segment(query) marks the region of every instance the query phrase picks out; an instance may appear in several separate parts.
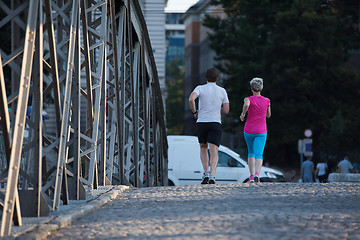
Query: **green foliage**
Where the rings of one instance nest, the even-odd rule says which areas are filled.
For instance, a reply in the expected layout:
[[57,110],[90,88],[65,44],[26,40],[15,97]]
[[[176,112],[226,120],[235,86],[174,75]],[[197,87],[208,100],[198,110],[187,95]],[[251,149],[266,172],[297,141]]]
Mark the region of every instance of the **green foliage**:
[[357,145],[358,139],[355,133],[360,131],[357,121],[360,116],[360,79],[353,73],[345,70],[343,65],[348,56],[348,49],[356,47],[360,40],[356,35],[356,29],[351,28],[359,17],[353,12],[347,10],[354,8],[334,8],[322,5],[322,1],[304,0],[285,1],[257,0],[216,0],[213,4],[222,4],[228,16],[226,19],[215,18],[207,16],[204,24],[214,32],[210,36],[211,46],[215,51],[222,64],[218,67],[230,77],[224,81],[224,86],[228,90],[232,113],[236,119],[241,110],[243,98],[251,94],[249,90],[249,82],[254,76],[264,77],[264,90],[262,94],[270,98],[272,107],[273,116],[268,121],[268,132],[269,136],[265,154],[274,163],[288,164],[298,162],[297,145],[297,140],[303,137],[304,129],[311,128],[313,132],[315,154],[324,157],[330,156],[337,158],[346,153],[353,152],[360,152]]
[[166,100],[166,117],[167,133],[170,134],[178,135],[183,133],[184,125],[184,68],[181,64],[181,59],[173,59],[167,64],[166,69],[167,78],[166,79],[166,87],[168,96]]

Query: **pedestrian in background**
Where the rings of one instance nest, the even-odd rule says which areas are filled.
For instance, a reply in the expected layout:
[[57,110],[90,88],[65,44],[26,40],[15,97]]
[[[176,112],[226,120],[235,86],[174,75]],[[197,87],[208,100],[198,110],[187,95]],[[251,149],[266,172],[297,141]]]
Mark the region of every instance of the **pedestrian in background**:
[[320,183],[326,183],[327,181],[327,177],[328,167],[327,163],[323,160],[319,160],[321,161],[317,164],[316,168],[316,172],[315,175],[319,180]]
[[348,156],[345,156],[343,160],[339,162],[338,167],[338,171],[339,169],[340,173],[349,173],[353,172],[354,169],[350,161],[349,160]]
[[360,163],[359,162],[355,162],[354,161],[353,166],[354,171],[352,172],[356,173],[360,173]]
[[[200,156],[204,171],[201,184],[215,184],[215,174],[218,162],[218,149],[222,136],[221,113],[227,114],[229,111],[229,102],[227,93],[225,89],[217,85],[216,82],[219,76],[219,71],[215,68],[209,68],[206,73],[206,77],[207,83],[196,87],[191,94],[189,98],[189,104],[194,117],[197,119],[196,124],[198,139],[200,146]],[[195,100],[199,97],[198,110],[196,110]],[[208,147],[210,154],[210,173],[209,170],[209,164]]]
[[304,161],[301,168],[301,177],[303,182],[314,182],[315,171],[314,168],[314,163],[312,161],[312,157],[310,156],[306,158],[308,159]]
[[249,167],[250,175],[248,182],[260,182],[259,174],[263,163],[263,153],[265,146],[267,138],[267,131],[266,118],[270,118],[271,114],[270,99],[260,95],[263,88],[263,79],[255,77],[250,81],[250,85],[252,93],[252,96],[246,97],[244,100],[243,108],[242,112],[240,116],[240,120],[244,121],[246,114],[248,114],[245,124],[244,131],[244,137],[247,145],[248,151],[248,163]]

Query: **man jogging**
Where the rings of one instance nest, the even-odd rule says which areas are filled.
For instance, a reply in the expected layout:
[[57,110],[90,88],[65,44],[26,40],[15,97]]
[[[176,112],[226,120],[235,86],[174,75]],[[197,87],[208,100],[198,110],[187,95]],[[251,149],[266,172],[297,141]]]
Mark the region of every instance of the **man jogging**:
[[[221,119],[221,113],[227,114],[229,111],[229,102],[226,90],[223,88],[216,85],[216,81],[218,80],[219,72],[216,68],[209,68],[206,73],[207,84],[197,86],[191,94],[189,98],[189,104],[192,112],[197,120],[196,124],[198,139],[200,146],[200,156],[204,171],[201,184],[215,184],[215,174],[218,162],[218,148],[220,144],[222,134]],[[198,109],[196,111],[195,101],[199,96]],[[209,170],[209,166],[208,147],[210,154],[210,173]]]

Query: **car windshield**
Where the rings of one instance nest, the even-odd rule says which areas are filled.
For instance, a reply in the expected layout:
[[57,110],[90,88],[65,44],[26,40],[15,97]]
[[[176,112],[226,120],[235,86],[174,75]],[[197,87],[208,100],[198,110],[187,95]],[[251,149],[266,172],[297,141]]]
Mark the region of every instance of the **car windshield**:
[[245,155],[247,153],[244,153],[244,158],[243,157],[242,158],[240,154],[231,149],[227,148],[227,150],[229,150],[233,152],[236,156],[243,160],[247,163],[248,163],[247,155]]
[[[220,150],[218,152],[218,158],[219,156],[218,163],[217,167],[242,167],[240,168],[246,167],[234,158],[226,153]],[[210,158],[210,154],[208,149],[209,158]],[[239,156],[241,155],[236,154]],[[210,165],[210,160],[209,163]]]

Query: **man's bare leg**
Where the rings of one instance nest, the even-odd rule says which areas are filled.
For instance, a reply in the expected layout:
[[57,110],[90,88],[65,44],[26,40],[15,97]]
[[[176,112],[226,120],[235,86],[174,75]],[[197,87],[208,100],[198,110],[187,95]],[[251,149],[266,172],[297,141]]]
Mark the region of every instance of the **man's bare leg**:
[[208,144],[200,143],[200,156],[204,171],[204,173],[208,173],[209,171],[209,159],[207,150],[208,148]]
[[217,166],[218,162],[218,146],[214,144],[210,143],[209,142],[210,159],[210,172],[211,176],[215,176]]

